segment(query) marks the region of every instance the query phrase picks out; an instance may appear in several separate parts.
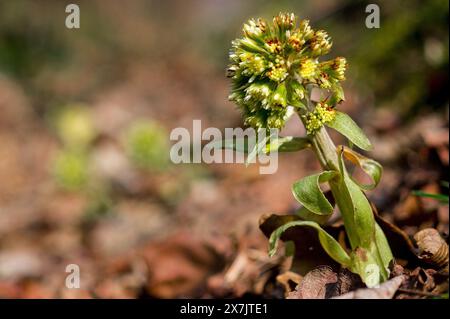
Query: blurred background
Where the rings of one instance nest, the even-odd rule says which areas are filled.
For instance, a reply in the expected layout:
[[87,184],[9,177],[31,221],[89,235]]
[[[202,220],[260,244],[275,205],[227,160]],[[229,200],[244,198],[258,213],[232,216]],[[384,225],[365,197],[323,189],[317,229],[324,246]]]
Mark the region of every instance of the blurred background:
[[[169,160],[169,132],[176,127],[192,128],[192,119],[201,119],[203,127],[241,127],[240,112],[227,100],[229,85],[225,72],[231,40],[239,36],[243,22],[252,17],[271,17],[279,12],[291,11],[310,20],[313,28],[324,28],[332,37],[334,45],[330,56],[345,56],[350,64],[345,89],[347,100],[342,106],[365,130],[375,146],[371,156],[382,163],[385,169],[381,185],[367,195],[386,219],[393,222],[411,236],[419,229],[434,226],[443,236],[448,236],[448,204],[418,195],[412,191],[447,195],[448,143],[448,65],[449,61],[448,12],[449,2],[445,0],[377,1],[263,1],[212,0],[172,1],[39,1],[0,1],[0,297],[39,298],[142,298],[259,296],[281,298],[284,292],[274,279],[282,265],[281,261],[267,258],[267,240],[258,228],[258,220],[265,213],[287,214],[298,208],[290,189],[292,182],[320,168],[309,152],[280,155],[277,174],[260,176],[257,164],[246,168],[241,164],[172,164]],[[81,275],[81,289],[66,289],[65,282],[67,264],[79,264]],[[72,2],[80,5],[81,29],[67,29],[65,7]],[[365,8],[370,3],[380,4],[381,29],[367,29]],[[286,134],[304,134],[294,119],[285,129]]]

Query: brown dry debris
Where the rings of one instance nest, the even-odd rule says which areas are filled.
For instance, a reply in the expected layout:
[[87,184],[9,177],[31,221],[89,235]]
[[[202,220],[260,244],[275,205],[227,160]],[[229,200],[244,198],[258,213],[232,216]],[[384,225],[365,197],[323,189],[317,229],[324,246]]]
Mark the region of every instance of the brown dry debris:
[[289,294],[288,299],[324,299],[330,297],[331,284],[337,284],[337,275],[330,267],[326,266],[322,266],[315,269],[310,272],[302,279],[300,283],[297,287],[295,291]]
[[358,288],[362,287],[363,285],[359,277],[346,269],[342,268],[336,273],[330,266],[319,266],[306,274],[297,286],[295,290],[289,293],[287,297],[289,299],[323,299],[330,298],[341,295]]
[[383,283],[377,288],[371,288],[359,289],[333,298],[335,299],[392,299],[400,286],[404,280],[404,276],[397,276]]
[[143,251],[149,274],[148,273],[147,291],[150,296],[162,298],[171,298],[189,295],[193,294],[197,291],[205,290],[205,285],[208,277],[222,270],[224,263],[223,257],[208,243],[194,238],[190,233],[179,233],[160,242],[155,242],[149,245]]
[[418,254],[419,258],[432,265],[436,266],[440,268],[446,268],[448,273],[449,259],[449,253],[448,244],[445,242],[436,229],[430,228],[422,230],[415,234],[414,237],[419,250]]

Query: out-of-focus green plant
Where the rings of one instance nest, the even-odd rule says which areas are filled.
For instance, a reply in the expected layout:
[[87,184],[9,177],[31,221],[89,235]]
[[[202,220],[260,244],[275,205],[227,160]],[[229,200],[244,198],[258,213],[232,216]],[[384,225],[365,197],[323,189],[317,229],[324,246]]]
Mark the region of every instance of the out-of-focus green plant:
[[167,140],[167,135],[162,127],[156,123],[151,121],[139,121],[132,124],[127,131],[125,138],[126,152],[135,165],[140,168],[155,171],[160,171],[166,169],[168,165],[169,144]]
[[85,153],[80,152],[68,151],[60,151],[55,158],[53,163],[52,168],[53,175],[58,184],[63,188],[70,191],[78,191],[82,189],[87,185],[89,178],[89,170],[88,159]]
[[91,177],[91,173],[89,167],[89,154],[91,144],[97,134],[94,127],[92,118],[88,107],[80,104],[68,105],[56,111],[50,117],[52,122],[51,125],[55,128],[56,132],[62,143],[62,149],[57,154],[52,164],[51,170],[56,181],[62,188],[71,191],[80,191],[89,187]]
[[84,225],[88,225],[94,223],[98,220],[112,213],[114,207],[114,203],[107,188],[101,187],[93,190],[89,192],[88,196],[89,200],[87,207],[85,209],[85,213],[83,217],[83,221]]
[[[269,239],[270,249],[269,254],[273,255],[276,251],[278,240],[284,231],[294,226],[311,227],[317,230],[320,243],[331,258],[360,276],[367,286],[372,287],[389,278],[389,265],[393,258],[388,242],[382,230],[376,222],[372,208],[363,191],[375,188],[381,177],[382,169],[381,165],[345,146],[336,147],[324,127],[331,127],[345,136],[353,144],[364,150],[371,150],[372,144],[353,120],[346,114],[336,110],[337,105],[344,100],[344,93],[340,83],[345,79],[346,61],[342,56],[325,62],[318,59],[330,51],[331,41],[325,30],[312,30],[307,20],[299,20],[292,14],[280,14],[270,23],[262,19],[251,20],[243,26],[244,36],[233,41],[228,72],[232,82],[230,100],[234,101],[242,111],[245,123],[257,129],[281,128],[292,114],[298,114],[306,129],[307,135],[303,137],[283,137],[275,141],[269,138],[258,142],[254,149],[269,152],[294,151],[311,147],[324,170],[297,181],[292,188],[293,195],[303,206],[297,213],[305,220],[289,222],[275,230]],[[327,182],[343,219],[350,248],[346,249],[321,227],[335,210],[319,186]],[[348,171],[344,158],[360,168],[373,179],[371,184],[365,186],[354,180]],[[312,89],[320,89],[322,97],[317,103],[311,99]],[[235,148],[238,143],[226,143],[221,146]],[[248,150],[251,155],[255,150]]]
[[68,105],[56,115],[56,122],[55,124],[58,135],[66,147],[73,149],[86,149],[94,139],[96,134],[91,114],[88,108],[82,105]]

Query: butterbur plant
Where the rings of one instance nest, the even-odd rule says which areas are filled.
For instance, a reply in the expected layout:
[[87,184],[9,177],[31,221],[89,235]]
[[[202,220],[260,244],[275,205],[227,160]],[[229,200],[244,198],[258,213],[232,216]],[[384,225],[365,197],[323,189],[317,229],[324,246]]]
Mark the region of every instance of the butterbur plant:
[[[359,275],[367,286],[373,287],[389,278],[389,266],[393,258],[387,239],[376,221],[370,203],[363,192],[375,188],[381,178],[382,168],[380,164],[347,146],[335,146],[327,131],[326,126],[343,134],[355,146],[367,151],[373,147],[363,132],[349,116],[336,108],[345,99],[341,83],[345,80],[346,60],[343,56],[321,62],[321,57],[329,53],[332,45],[330,37],[324,30],[312,30],[308,20],[300,20],[293,14],[279,14],[270,22],[263,19],[251,20],[244,24],[242,37],[233,41],[227,75],[232,82],[230,100],[235,102],[242,112],[245,124],[257,129],[268,130],[274,128],[281,129],[289,117],[297,114],[306,128],[306,136],[259,140],[255,148],[266,152],[299,151],[305,149],[312,149],[323,170],[299,180],[292,186],[293,195],[303,206],[298,212],[301,219],[284,224],[272,233],[269,240],[269,255],[275,255],[280,236],[290,227],[311,227],[317,231],[320,243],[329,256],[344,267]],[[348,244],[342,245],[322,228],[334,210],[334,204],[338,208],[344,223]],[[353,178],[347,168],[348,162],[359,167],[373,180],[371,184],[362,184]],[[334,201],[330,201],[320,187],[324,182],[328,184]],[[321,99],[311,100],[312,90],[318,90]]]
[[154,122],[150,121],[137,121],[130,126],[126,133],[125,141],[126,151],[133,163],[138,167],[144,169],[156,171],[162,171],[168,167],[168,159],[165,155],[169,153],[168,149],[169,147],[165,137],[166,137],[165,131],[161,126]]
[[55,130],[62,144],[62,148],[55,157],[52,163],[52,170],[53,176],[56,181],[63,189],[71,191],[80,191],[87,188],[90,181],[90,175],[89,156],[91,145],[97,135],[89,108],[80,104],[74,104],[63,107],[53,114],[50,115],[51,124],[55,127]]

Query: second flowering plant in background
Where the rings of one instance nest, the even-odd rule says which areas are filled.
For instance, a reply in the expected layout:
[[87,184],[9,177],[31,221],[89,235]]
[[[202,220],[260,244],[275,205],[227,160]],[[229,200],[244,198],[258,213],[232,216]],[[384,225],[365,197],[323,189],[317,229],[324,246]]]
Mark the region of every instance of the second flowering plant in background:
[[[341,83],[345,79],[346,59],[342,57],[320,62],[320,57],[328,53],[332,45],[330,38],[324,30],[312,30],[308,20],[300,20],[293,14],[278,14],[271,23],[261,19],[247,21],[243,28],[243,37],[233,41],[230,56],[230,66],[226,72],[232,83],[230,99],[236,103],[242,112],[245,124],[260,130],[281,129],[289,117],[297,114],[306,128],[306,137],[283,137],[261,141],[248,153],[294,151],[311,148],[321,165],[322,171],[298,180],[292,187],[293,196],[304,206],[297,213],[303,219],[284,224],[273,232],[269,240],[271,256],[275,253],[278,241],[283,232],[290,227],[311,227],[317,230],[320,243],[329,256],[346,268],[359,275],[367,286],[373,287],[389,278],[389,266],[393,259],[389,245],[382,230],[376,222],[372,208],[363,191],[375,188],[381,177],[382,165],[346,146],[335,146],[327,132],[325,126],[335,129],[346,137],[352,144],[366,151],[371,149],[371,143],[362,131],[350,117],[335,108],[345,99]],[[334,209],[335,202],[344,222],[349,247],[344,247],[320,226],[326,224]],[[355,180],[348,171],[344,159],[359,167],[372,178],[373,183],[365,185]],[[324,183],[328,183],[333,200],[327,199],[320,186]],[[320,90],[320,99],[314,102],[311,97],[313,89]],[[223,147],[236,149],[236,143],[227,142]]]

